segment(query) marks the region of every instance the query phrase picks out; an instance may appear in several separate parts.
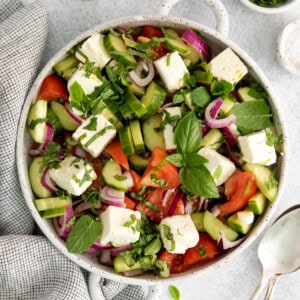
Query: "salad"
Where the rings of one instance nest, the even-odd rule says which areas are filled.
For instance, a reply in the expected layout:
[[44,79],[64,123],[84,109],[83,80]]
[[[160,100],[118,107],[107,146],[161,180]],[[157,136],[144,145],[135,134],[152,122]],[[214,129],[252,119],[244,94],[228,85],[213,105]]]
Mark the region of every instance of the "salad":
[[213,56],[210,47],[198,32],[188,28],[183,32],[168,28],[160,28],[146,25],[130,29],[112,28],[107,32],[94,34],[74,47],[53,68],[53,73],[44,78],[37,97],[28,112],[27,129],[33,141],[29,153],[32,159],[29,168],[30,183],[35,196],[34,203],[42,218],[51,218],[58,236],[64,240],[69,253],[85,253],[99,256],[99,263],[112,266],[116,272],[132,277],[147,271],[166,278],[171,274],[183,272],[197,264],[204,264],[213,260],[244,240],[258,217],[263,213],[268,201],[272,202],[276,198],[278,187],[275,170],[282,137],[276,134],[267,93],[248,73],[248,69],[230,47]]

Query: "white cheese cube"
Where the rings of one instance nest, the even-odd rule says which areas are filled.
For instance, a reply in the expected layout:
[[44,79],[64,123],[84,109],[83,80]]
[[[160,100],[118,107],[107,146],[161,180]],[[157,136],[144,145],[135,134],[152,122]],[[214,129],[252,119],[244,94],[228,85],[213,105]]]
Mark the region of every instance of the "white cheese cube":
[[164,56],[153,62],[160,76],[166,87],[169,92],[174,92],[184,87],[185,83],[184,82],[184,78],[185,74],[189,73],[187,68],[185,65],[183,60],[177,51],[175,51]]
[[274,164],[276,161],[276,152],[274,146],[267,145],[267,136],[265,130],[260,130],[262,131],[255,132],[248,135],[240,136],[238,138],[238,142],[242,155],[243,160],[250,163],[268,166]]
[[105,50],[103,39],[104,39],[104,35],[100,33],[95,33],[85,41],[82,45],[79,52],[78,50],[75,55],[76,55],[77,59],[84,63],[86,62],[86,58],[87,58],[89,62],[93,62],[95,66],[100,67],[101,69],[111,60],[111,56],[107,53],[106,48]]
[[50,178],[61,188],[65,190],[69,193],[75,196],[79,196],[84,193],[91,184],[97,177],[96,173],[95,173],[93,168],[88,161],[79,158],[74,156],[69,156],[60,162],[60,167],[56,169],[52,167],[49,171]]
[[209,68],[213,76],[220,80],[225,80],[233,84],[235,84],[241,80],[248,72],[247,68],[237,55],[229,48],[227,48],[211,60],[209,64]]
[[215,150],[207,147],[202,147],[198,152],[198,154],[204,157],[208,160],[208,162],[204,164],[211,174],[214,180],[216,185],[219,186],[223,184],[234,172],[236,168],[234,164],[231,160],[224,156],[219,153]]
[[[174,142],[174,128],[171,122],[171,124],[166,123],[164,127],[163,133],[165,141],[166,150],[172,150],[176,149],[176,145]],[[181,108],[179,107],[168,107],[170,108],[165,108],[163,112],[163,122],[165,122],[169,120],[173,117],[176,116],[181,116]]]
[[113,206],[109,206],[101,215],[101,219],[103,230],[100,238],[100,242],[105,245],[111,243],[115,247],[119,247],[124,246],[137,241],[140,237],[140,233],[137,229],[138,222],[141,218],[141,212],[135,211],[129,209]]
[[183,254],[189,248],[194,247],[198,243],[199,239],[199,234],[190,216],[191,215],[177,215],[165,218],[160,222],[159,227],[161,237],[165,248],[168,252],[172,253]]
[[116,135],[117,131],[113,124],[107,120],[104,116],[100,115],[92,115],[84,121],[76,130],[72,135],[73,139],[79,142],[86,151],[90,153],[94,157],[98,157],[106,146],[109,144]]

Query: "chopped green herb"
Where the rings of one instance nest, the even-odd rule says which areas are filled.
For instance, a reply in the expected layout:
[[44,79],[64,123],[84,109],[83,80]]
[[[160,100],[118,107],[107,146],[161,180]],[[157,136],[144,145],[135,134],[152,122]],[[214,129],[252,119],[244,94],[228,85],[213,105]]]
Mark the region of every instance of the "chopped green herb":
[[207,254],[205,246],[199,246],[197,250],[197,251],[200,255],[201,257],[205,257]]
[[196,78],[195,76],[188,73],[187,72],[184,76],[184,80],[185,86],[189,88],[193,88],[196,87]]
[[170,273],[169,268],[166,262],[162,260],[158,259],[157,259],[154,264],[156,268],[157,273],[161,276],[166,278],[170,276]]
[[97,119],[96,117],[92,117],[90,120],[90,123],[88,124],[84,127],[82,128],[90,131],[95,131],[97,128]]
[[163,224],[161,225],[164,233],[165,238],[169,240],[171,242],[171,246],[170,251],[176,250],[175,249],[175,242],[173,233],[171,232],[171,228],[167,225],[165,224]]
[[40,172],[41,173],[44,168],[47,167],[56,169],[60,167],[61,159],[60,161],[59,155],[61,151],[61,145],[55,142],[48,142],[47,147],[43,156],[43,160],[42,162],[39,170]]
[[173,103],[177,104],[185,102],[184,101],[184,96],[182,92],[178,92],[174,94],[173,97]]
[[159,179],[157,178],[157,174],[151,174],[150,177],[153,182],[153,183],[158,184],[160,184],[158,185],[162,188],[166,188],[168,185],[163,179]]
[[92,144],[95,140],[104,135],[106,131],[115,129],[116,128],[112,125],[108,125],[110,126],[107,126],[100,131],[99,131],[92,136],[84,145],[84,147],[87,147]]
[[213,80],[211,85],[211,89],[210,89],[213,96],[218,97],[228,96],[230,92],[234,89],[233,85],[229,82],[225,80],[220,80],[214,79],[216,80]]
[[217,180],[221,177],[223,169],[222,165],[219,164],[216,169],[215,169],[213,173],[213,177]]
[[278,186],[278,182],[275,176],[275,172],[274,169],[271,173],[270,177],[269,175],[269,179],[266,183],[265,181],[265,184],[268,190],[272,190],[274,188]]
[[208,104],[211,100],[211,96],[210,94],[205,87],[201,86],[192,91],[191,95],[192,103],[200,107],[204,107],[208,105]]
[[46,118],[36,118],[38,119],[33,119],[27,126],[28,129],[30,130],[34,130],[35,127],[39,124],[45,123],[46,122]]
[[178,289],[178,288],[173,285],[170,285],[169,288],[170,295],[172,296],[173,300],[180,300],[180,293]]

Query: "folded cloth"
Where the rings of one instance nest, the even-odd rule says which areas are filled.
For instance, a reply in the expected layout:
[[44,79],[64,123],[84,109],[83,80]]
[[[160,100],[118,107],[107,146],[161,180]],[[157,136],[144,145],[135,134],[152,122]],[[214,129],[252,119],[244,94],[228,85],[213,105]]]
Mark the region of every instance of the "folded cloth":
[[[45,237],[32,235],[34,228],[34,222],[26,205],[19,186],[16,169],[15,148],[17,126],[23,102],[36,74],[46,41],[47,33],[47,12],[41,0],[26,5],[20,0],[0,0],[0,180],[0,300],[27,299],[33,300],[38,299],[48,300],[59,299],[82,300],[90,298],[85,280],[85,273],[76,265],[59,252]],[[142,287],[125,285],[109,280],[102,280],[101,285],[105,299],[140,300],[144,298]]]

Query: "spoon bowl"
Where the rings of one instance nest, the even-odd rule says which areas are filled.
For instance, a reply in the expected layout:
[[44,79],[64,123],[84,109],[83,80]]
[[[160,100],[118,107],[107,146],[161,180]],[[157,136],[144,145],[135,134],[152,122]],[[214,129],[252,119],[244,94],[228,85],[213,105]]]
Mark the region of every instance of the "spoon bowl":
[[300,233],[300,207],[297,206],[282,215],[269,229],[261,241],[258,248],[258,256],[261,262],[263,269],[263,273],[259,284],[252,296],[251,300],[257,299],[260,293],[269,280],[269,288],[265,299],[270,299],[274,287],[278,278],[282,275],[296,271],[300,266],[300,245],[299,241]]

